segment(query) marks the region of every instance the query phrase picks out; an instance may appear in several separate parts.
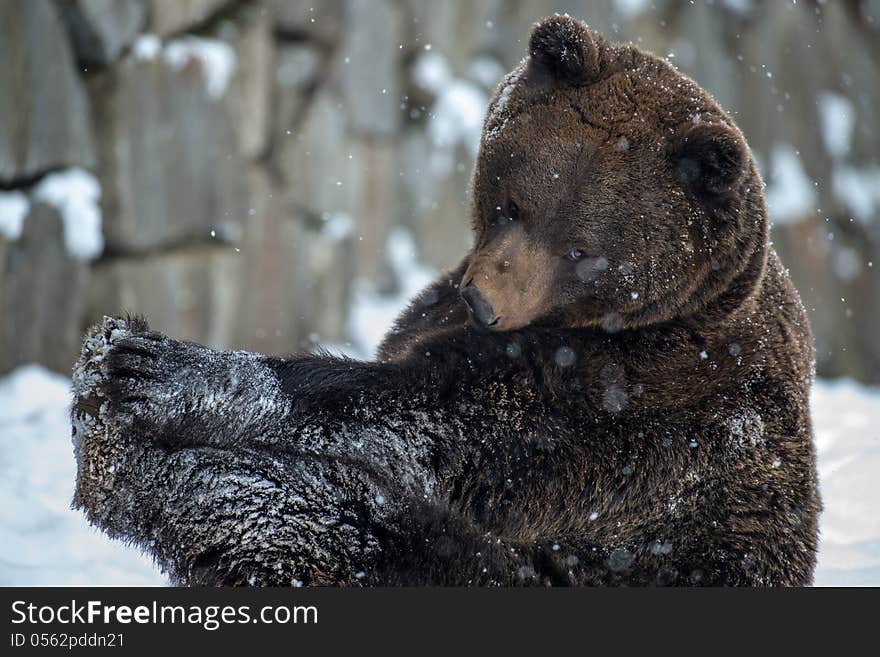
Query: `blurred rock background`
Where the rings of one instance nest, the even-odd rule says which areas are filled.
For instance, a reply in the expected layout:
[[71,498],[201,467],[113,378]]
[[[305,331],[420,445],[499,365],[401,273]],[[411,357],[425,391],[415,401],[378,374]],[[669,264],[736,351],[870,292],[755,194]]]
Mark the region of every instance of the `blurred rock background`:
[[494,84],[523,56],[531,22],[554,12],[570,12],[615,40],[631,40],[673,62],[705,87],[735,116],[760,160],[775,226],[773,238],[809,309],[816,335],[819,373],[880,383],[880,121],[880,0],[761,2],[757,0],[608,0],[573,2],[478,0],[3,0],[0,4],[0,347],[0,375],[23,362],[38,362],[67,374],[84,328],[105,314],[140,311],[162,332],[212,345],[282,353],[331,342],[365,354],[402,296],[412,293],[435,270],[454,265],[469,244],[465,199],[483,111]]

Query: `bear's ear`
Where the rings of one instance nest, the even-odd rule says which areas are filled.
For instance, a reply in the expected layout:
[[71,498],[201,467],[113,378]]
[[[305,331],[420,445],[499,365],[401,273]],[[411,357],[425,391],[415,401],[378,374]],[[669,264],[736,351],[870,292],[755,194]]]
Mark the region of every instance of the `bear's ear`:
[[733,129],[723,123],[697,123],[690,126],[679,135],[673,149],[673,158],[677,173],[693,192],[706,200],[720,200],[727,196],[744,178],[748,167],[748,154],[747,147],[742,137]]
[[537,69],[562,82],[574,85],[585,84],[597,78],[599,74],[601,37],[592,34],[582,22],[567,16],[556,15],[545,19],[534,26],[530,38],[529,45],[530,63]]

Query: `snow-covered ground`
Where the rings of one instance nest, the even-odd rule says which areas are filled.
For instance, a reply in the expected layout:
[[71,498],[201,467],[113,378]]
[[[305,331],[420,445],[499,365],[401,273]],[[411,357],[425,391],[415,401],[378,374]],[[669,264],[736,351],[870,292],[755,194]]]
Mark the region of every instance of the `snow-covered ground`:
[[[136,550],[110,540],[88,526],[81,513],[69,509],[75,472],[67,416],[69,380],[37,366],[28,364],[0,380],[0,578],[0,585],[162,585],[166,582],[150,561]],[[813,406],[825,511],[822,520],[822,544],[816,582],[820,585],[880,585],[880,390],[847,381],[818,382],[814,389]]]
[[819,457],[819,473],[825,509],[821,521],[821,544],[816,584],[823,586],[880,586],[880,388],[862,386],[850,380],[817,381],[812,396],[814,427]]
[[36,365],[26,365],[0,380],[0,530],[0,585],[164,585],[165,580],[148,559],[137,551],[107,538],[87,524],[82,514],[70,508],[75,472],[67,411],[70,385],[69,379]]

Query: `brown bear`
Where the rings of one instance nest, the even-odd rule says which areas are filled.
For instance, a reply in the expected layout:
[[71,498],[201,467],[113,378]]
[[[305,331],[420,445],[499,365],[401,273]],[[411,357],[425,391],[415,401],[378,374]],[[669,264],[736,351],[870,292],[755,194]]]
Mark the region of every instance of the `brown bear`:
[[148,549],[177,584],[805,585],[811,583],[816,556],[819,501],[808,402],[814,355],[803,306],[770,245],[762,182],[741,132],[703,89],[665,62],[630,45],[612,45],[573,18],[556,16],[535,25],[526,59],[502,81],[490,104],[472,182],[473,247],[460,264],[421,294],[401,316],[372,363],[317,354],[278,358],[240,352],[217,352],[150,332],[142,319],[108,319],[90,332],[75,371],[74,442],[79,467],[75,501],[100,528]]

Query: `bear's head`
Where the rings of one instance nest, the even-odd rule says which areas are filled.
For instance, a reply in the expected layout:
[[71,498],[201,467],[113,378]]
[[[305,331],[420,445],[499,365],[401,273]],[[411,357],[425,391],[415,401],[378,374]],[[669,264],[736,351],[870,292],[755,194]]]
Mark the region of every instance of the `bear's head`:
[[748,147],[732,121],[702,88],[665,62],[630,45],[611,45],[576,19],[556,15],[534,26],[526,59],[501,82],[489,106],[472,182],[470,211],[476,241],[459,288],[476,325],[500,331],[531,325],[601,328],[609,332],[656,323],[700,312],[724,312],[750,293],[762,274],[767,252],[767,220],[761,182]]

